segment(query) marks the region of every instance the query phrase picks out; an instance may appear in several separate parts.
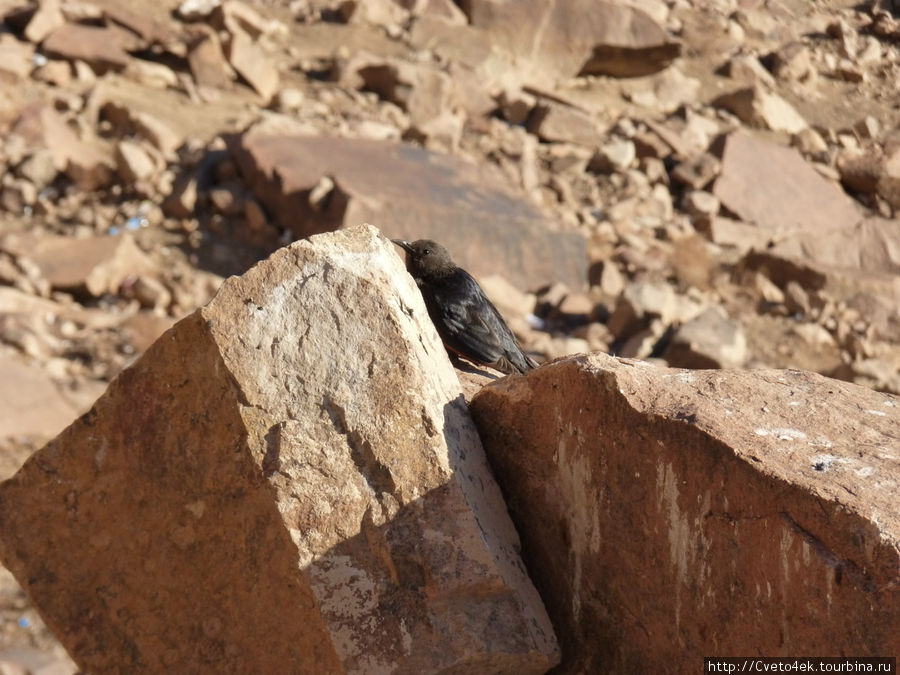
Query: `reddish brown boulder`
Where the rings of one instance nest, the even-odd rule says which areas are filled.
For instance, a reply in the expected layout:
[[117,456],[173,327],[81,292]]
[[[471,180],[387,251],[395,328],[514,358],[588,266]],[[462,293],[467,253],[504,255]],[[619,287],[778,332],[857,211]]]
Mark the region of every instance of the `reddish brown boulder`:
[[[489,170],[449,156],[429,152],[409,145],[360,139],[267,135],[250,132],[232,140],[231,149],[254,196],[266,207],[280,225],[302,237],[363,222],[376,222],[387,236],[410,239],[431,238],[441,241],[464,267],[476,275],[500,274],[523,290],[561,281],[574,289],[585,285],[587,262],[585,239],[580,233],[553,232],[554,227],[526,198],[511,191]],[[331,181],[332,189],[311,203],[310,196],[325,176]]]
[[595,354],[566,360],[486,386],[470,404],[483,441],[523,541],[523,557],[553,619],[564,650],[560,673],[695,673],[703,655],[882,655],[900,653],[900,516],[897,506],[900,405],[898,398],[802,371],[680,371]]
[[22,583],[56,635],[86,672],[370,673],[375,672],[543,673],[558,661],[558,650],[547,615],[517,556],[519,542],[487,463],[452,367],[395,247],[372,228],[353,228],[284,247],[241,277],[229,278],[212,301],[168,330],[133,367],[123,372],[89,412],[31,458],[14,478],[0,485],[0,558]]

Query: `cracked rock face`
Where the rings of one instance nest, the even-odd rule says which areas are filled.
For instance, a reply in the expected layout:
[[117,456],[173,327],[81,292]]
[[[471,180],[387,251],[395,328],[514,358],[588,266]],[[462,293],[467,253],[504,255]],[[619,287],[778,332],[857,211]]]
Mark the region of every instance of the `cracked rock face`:
[[555,362],[524,378],[509,378],[488,386],[473,398],[471,408],[489,457],[522,538],[525,563],[543,596],[563,646],[562,672],[693,672],[695,661],[684,655],[751,654],[766,644],[766,654],[895,654],[900,650],[900,516],[896,497],[900,478],[900,399],[803,371],[689,371],[659,368],[597,354]]
[[121,374],[91,410],[30,459],[16,477],[0,486],[0,554],[81,667],[91,672],[128,671],[427,673],[453,667],[454,672],[545,672],[559,657],[548,617],[517,556],[518,540],[488,467],[452,368],[430,322],[420,296],[393,245],[368,226],[321,236],[283,249],[239,278],[230,278],[210,304],[172,327],[134,366]]

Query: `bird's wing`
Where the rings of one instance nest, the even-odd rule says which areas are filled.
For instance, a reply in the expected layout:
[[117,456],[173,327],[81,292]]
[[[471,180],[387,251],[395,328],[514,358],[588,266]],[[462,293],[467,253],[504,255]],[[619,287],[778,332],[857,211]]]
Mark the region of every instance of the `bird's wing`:
[[502,317],[473,278],[463,270],[459,270],[452,282],[442,286],[436,290],[437,299],[444,311],[444,333],[442,337],[451,349],[480,363],[492,364],[509,355],[510,350],[518,350],[515,339]]

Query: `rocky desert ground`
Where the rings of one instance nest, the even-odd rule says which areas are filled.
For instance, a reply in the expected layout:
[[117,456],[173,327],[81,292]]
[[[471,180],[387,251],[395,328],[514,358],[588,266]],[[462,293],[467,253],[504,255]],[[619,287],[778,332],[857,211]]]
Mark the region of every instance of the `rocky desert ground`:
[[[287,1],[273,0],[0,0],[0,166],[0,478],[10,477],[28,456],[74,420],[171,325],[211,299],[222,283],[297,238],[370,221],[389,236],[438,238],[480,280],[529,352],[541,361],[594,350],[684,368],[798,368],[900,395],[900,6],[890,0],[644,0],[639,2],[451,0]],[[75,669],[8,572],[0,572],[0,673],[75,673]]]

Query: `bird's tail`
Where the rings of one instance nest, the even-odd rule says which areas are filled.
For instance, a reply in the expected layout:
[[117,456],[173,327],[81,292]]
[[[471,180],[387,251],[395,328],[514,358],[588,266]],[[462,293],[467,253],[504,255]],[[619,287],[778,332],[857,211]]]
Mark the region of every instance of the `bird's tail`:
[[516,353],[508,352],[491,366],[506,374],[511,374],[516,373],[523,374],[539,366],[537,362],[526,354],[519,348]]
[[523,352],[522,353],[524,360],[527,365],[529,370],[539,367],[539,364],[531,357]]

